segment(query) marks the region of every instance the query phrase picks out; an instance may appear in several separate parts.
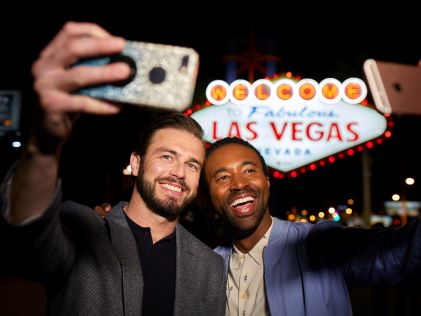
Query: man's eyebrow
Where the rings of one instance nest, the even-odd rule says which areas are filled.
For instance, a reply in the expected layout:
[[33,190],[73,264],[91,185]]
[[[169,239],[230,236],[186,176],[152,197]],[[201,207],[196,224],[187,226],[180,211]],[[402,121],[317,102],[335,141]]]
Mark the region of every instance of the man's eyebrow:
[[[227,168],[225,167],[221,167],[219,168],[213,172],[212,177],[218,174],[218,173],[227,171]],[[253,161],[243,161],[241,164],[242,167],[248,165],[252,165],[256,167],[257,167],[257,164]]]
[[[173,154],[175,156],[180,156],[180,154],[176,151],[170,148],[166,147],[158,147],[156,150],[156,152],[167,152]],[[193,157],[189,157],[189,162],[197,163],[200,166],[202,166],[202,163],[200,161]]]
[[201,167],[202,165],[202,163],[198,160],[195,158],[191,157],[189,161],[197,164]]
[[159,152],[168,152],[173,154],[175,155],[179,154],[176,151],[170,148],[166,147],[159,147],[154,151]]
[[228,169],[224,167],[220,167],[222,168],[219,168],[213,172],[212,177],[216,176],[217,174],[221,172],[224,172]]
[[241,165],[243,166],[248,165],[252,165],[256,167],[257,167],[257,164],[253,161],[244,161]]

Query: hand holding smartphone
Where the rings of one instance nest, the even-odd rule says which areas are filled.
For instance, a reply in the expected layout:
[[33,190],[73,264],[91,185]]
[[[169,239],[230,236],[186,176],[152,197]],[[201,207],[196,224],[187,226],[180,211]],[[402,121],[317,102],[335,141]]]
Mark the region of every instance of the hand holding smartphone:
[[115,102],[127,103],[143,107],[150,107],[174,111],[183,111],[190,105],[192,100],[196,81],[199,63],[199,55],[191,48],[142,42],[127,41],[124,49],[121,54],[83,60],[75,65],[99,66],[114,62],[126,62],[132,70],[132,75],[125,81],[81,89],[77,93]]
[[363,68],[376,108],[381,112],[387,114],[398,114],[421,115],[421,68],[417,65],[409,65],[368,59],[364,63]]

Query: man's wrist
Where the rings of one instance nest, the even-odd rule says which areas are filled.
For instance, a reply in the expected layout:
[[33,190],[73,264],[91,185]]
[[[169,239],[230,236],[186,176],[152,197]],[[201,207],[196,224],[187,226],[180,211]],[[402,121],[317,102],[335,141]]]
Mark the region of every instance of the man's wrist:
[[53,155],[59,154],[61,148],[64,143],[64,140],[58,137],[52,135],[43,128],[39,126],[33,133],[28,142],[27,146],[27,150],[29,154]]

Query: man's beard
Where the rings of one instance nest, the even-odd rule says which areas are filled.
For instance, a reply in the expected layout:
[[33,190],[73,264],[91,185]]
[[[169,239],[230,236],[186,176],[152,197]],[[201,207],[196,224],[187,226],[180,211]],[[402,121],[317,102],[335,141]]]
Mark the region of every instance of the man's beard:
[[169,197],[165,200],[161,200],[156,196],[155,191],[156,186],[161,179],[166,181],[180,184],[185,191],[189,192],[191,190],[187,185],[184,180],[175,180],[174,178],[166,177],[155,179],[155,182],[150,182],[145,179],[144,172],[144,167],[142,161],[141,164],[138,177],[136,179],[136,186],[139,193],[143,200],[150,210],[159,215],[166,218],[170,221],[176,220],[185,208],[191,203],[194,198],[194,194],[190,197],[185,199],[182,203],[178,205],[176,199]]
[[[224,221],[224,227],[225,231],[229,234],[232,239],[236,240],[240,240],[248,237],[254,233],[262,221],[266,210],[265,204],[263,201],[261,193],[259,190],[249,189],[245,189],[234,194],[238,195],[244,193],[251,192],[255,193],[256,199],[256,209],[253,215],[253,222],[248,225],[243,225],[240,221],[237,225],[236,221],[237,221],[236,217],[226,210],[230,208],[230,204],[229,206],[227,202],[221,209],[222,217]],[[228,198],[227,201],[232,199]]]

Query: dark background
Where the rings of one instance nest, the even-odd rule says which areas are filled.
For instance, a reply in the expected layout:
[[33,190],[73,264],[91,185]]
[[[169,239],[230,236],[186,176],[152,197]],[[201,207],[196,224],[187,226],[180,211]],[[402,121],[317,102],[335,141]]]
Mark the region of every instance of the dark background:
[[[38,53],[67,20],[98,22],[110,32],[128,39],[193,47],[199,52],[201,61],[194,101],[200,104],[205,101],[204,89],[211,80],[225,79],[225,64],[221,61],[225,55],[247,52],[250,36],[254,38],[257,51],[278,56],[282,59],[277,66],[277,73],[289,72],[319,81],[330,76],[342,80],[353,76],[363,78],[362,65],[366,57],[415,65],[421,57],[420,17],[416,15],[416,10],[403,2],[395,3],[389,7],[383,3],[381,9],[370,10],[365,4],[343,3],[334,13],[327,3],[308,4],[299,2],[299,7],[292,10],[283,3],[273,4],[256,3],[252,5],[241,2],[230,8],[227,3],[155,3],[154,7],[145,7],[145,3],[100,3],[88,8],[88,3],[65,2],[53,6],[33,5],[18,3],[2,7],[0,22],[0,90],[12,89],[23,91],[23,104],[20,133],[0,137],[0,177],[21,152],[9,146],[12,139],[20,138],[24,143],[33,115],[33,105],[36,101],[32,93],[30,68]],[[139,131],[157,112],[125,106],[123,113],[112,117],[82,116],[75,127],[74,132],[63,153],[62,172],[64,197],[93,206],[104,201],[112,203],[128,198],[130,184],[128,177],[122,176],[121,171],[128,163],[132,147]],[[326,211],[328,207],[342,205],[351,197],[355,200],[354,211],[361,212],[363,203],[362,154],[358,153],[335,163],[301,175],[294,179],[271,179],[271,213],[283,218],[294,209],[307,209],[311,212]],[[382,212],[383,202],[390,199],[392,193],[402,191],[403,180],[408,176],[414,177],[417,183],[406,192],[408,199],[419,200],[421,172],[417,153],[421,126],[419,116],[394,116],[393,138],[367,152],[371,163],[371,188],[372,212]],[[216,227],[211,213],[192,208],[182,220],[186,227],[211,246],[217,242],[211,237]],[[36,311],[42,311],[43,298],[39,289],[32,292],[29,286],[12,280],[1,294],[13,309],[31,299]],[[355,315],[370,314],[364,300],[362,304],[354,304]]]
[[[193,47],[200,54],[201,62],[193,104],[205,102],[205,89],[208,83],[216,79],[225,79],[226,64],[222,62],[224,56],[247,52],[251,37],[258,52],[278,56],[282,61],[276,65],[277,74],[290,71],[294,74],[320,81],[325,78],[332,77],[342,80],[351,77],[363,78],[362,65],[365,59],[370,58],[412,64],[416,64],[421,57],[421,44],[416,23],[409,18],[396,23],[399,12],[395,15],[384,15],[377,21],[365,10],[348,11],[348,15],[336,13],[306,17],[299,11],[273,12],[267,7],[264,12],[257,10],[232,10],[218,5],[196,14],[172,13],[170,6],[163,12],[156,9],[144,12],[126,5],[109,7],[104,5],[105,9],[69,7],[64,10],[52,9],[53,14],[39,8],[27,17],[20,15],[16,9],[4,13],[0,22],[0,37],[2,41],[0,56],[0,89],[14,89],[23,91],[23,103],[20,138],[24,141],[33,115],[32,104],[36,100],[31,91],[32,80],[29,68],[39,52],[67,20],[97,22],[110,32],[128,39]],[[64,151],[62,169],[65,197],[93,206],[104,201],[114,203],[121,199],[127,199],[129,180],[121,175],[121,171],[128,163],[132,147],[138,133],[146,122],[156,115],[155,111],[126,106],[121,114],[112,117],[82,116],[75,127],[74,132]],[[362,211],[362,153],[353,156],[299,176],[294,179],[272,179],[271,212],[281,217],[294,208],[307,209],[311,212],[325,211],[328,207],[346,204],[349,197],[355,200],[354,209],[357,213]],[[383,201],[390,200],[391,194],[401,190],[403,178],[410,176],[419,179],[420,168],[415,151],[421,124],[418,116],[394,116],[393,138],[367,152],[371,162],[372,211],[383,211]],[[18,155],[20,150],[8,146],[10,139],[17,135],[9,135],[1,140],[2,145],[0,159],[2,173]],[[408,198],[418,199],[417,181],[408,193]],[[238,76],[247,79],[245,72]],[[263,75],[256,73],[256,79]],[[312,8],[307,8],[306,12],[311,12]]]

